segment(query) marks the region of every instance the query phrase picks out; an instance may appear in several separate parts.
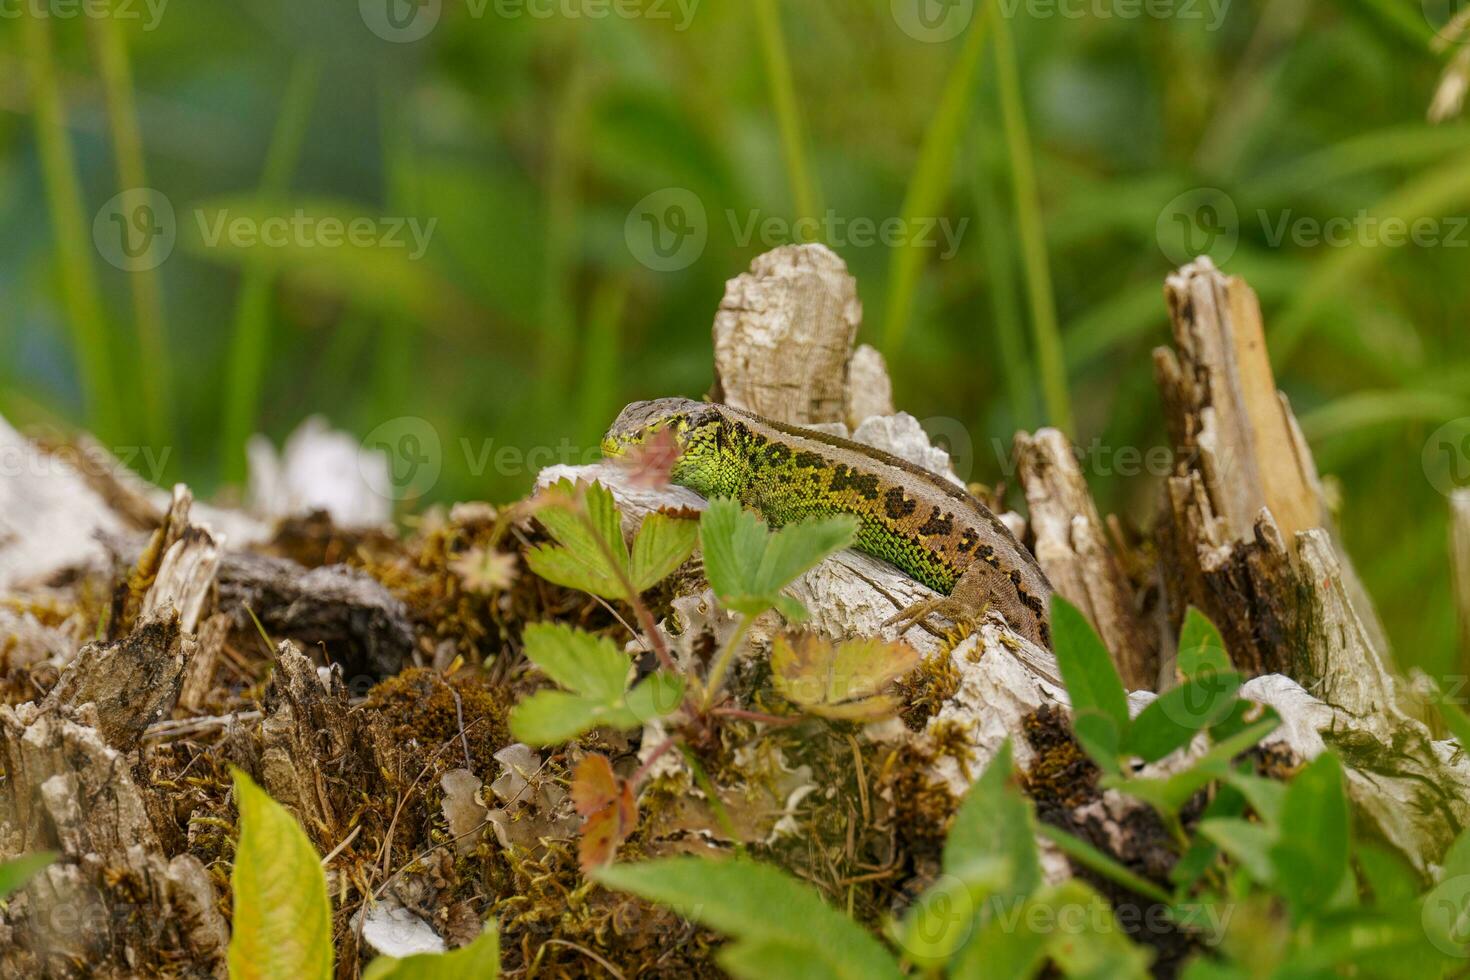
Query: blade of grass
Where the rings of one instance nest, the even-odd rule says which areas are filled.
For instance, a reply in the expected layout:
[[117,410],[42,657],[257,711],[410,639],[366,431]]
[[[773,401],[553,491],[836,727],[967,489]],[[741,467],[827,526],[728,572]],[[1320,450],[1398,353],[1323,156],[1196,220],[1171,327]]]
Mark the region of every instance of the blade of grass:
[[1045,235],[1013,41],[1005,17],[996,17],[994,23],[998,87],[1005,133],[1009,153],[1013,189],[1041,388],[1049,423],[1072,437],[1075,433],[1065,363],[1055,307]]
[[[936,111],[930,121],[908,184],[902,211],[904,227],[913,227],[918,218],[934,216],[950,186],[955,153],[971,103],[976,71],[983,53],[989,6],[971,23],[962,49],[948,77]],[[891,250],[886,318],[884,327],[885,349],[890,357],[896,354],[902,343],[912,311],[912,303],[924,257],[924,245],[913,236],[906,236],[902,244]]]
[[[239,483],[245,476],[244,446],[255,427],[269,343],[271,290],[275,274],[270,263],[257,263],[244,267],[237,297],[227,367],[224,422],[221,449],[225,481]],[[301,58],[293,67],[267,154],[258,196],[262,202],[280,198],[285,192],[301,149],[320,70],[314,59]]]
[[[1373,241],[1358,236],[1346,247],[1332,250],[1332,254],[1317,263],[1307,281],[1296,293],[1294,299],[1279,317],[1270,339],[1273,364],[1279,372],[1316,323],[1320,306],[1329,298],[1341,294],[1346,283],[1360,278],[1381,258],[1404,251],[1376,241],[1376,233]],[[1377,228],[1381,230],[1383,221],[1390,218],[1400,219],[1409,228],[1417,218],[1443,216],[1449,208],[1470,202],[1470,156],[1461,155],[1438,167],[1421,173],[1369,210],[1369,216],[1378,220]],[[1447,225],[1437,230],[1444,235],[1452,232]]]
[[[114,15],[88,19],[106,103],[119,189],[131,197],[140,197],[147,185],[142,144],[133,92],[133,80],[127,45],[116,10],[119,0],[113,0]],[[137,376],[141,392],[143,433],[154,446],[163,446],[169,437],[170,397],[170,357],[157,267],[148,265],[128,273],[138,351]],[[142,203],[124,198],[124,213],[131,214]]]
[[[378,348],[373,359],[372,413],[375,420],[391,418],[407,410],[417,368],[413,318],[388,311],[381,316],[378,335]],[[404,217],[420,214],[422,195],[418,193],[418,169],[405,98],[392,85],[384,83],[379,100],[385,170],[385,204],[390,214]]]
[[[1470,414],[1470,398],[1448,392],[1426,390],[1403,389],[1383,391],[1361,391],[1343,397],[1303,414],[1300,421],[1304,435],[1313,441],[1387,423],[1427,422],[1436,423]],[[1400,430],[1396,429],[1393,435],[1400,435]]]
[[816,218],[819,207],[818,194],[808,169],[804,144],[804,130],[780,19],[778,0],[753,0],[753,9],[760,40],[766,74],[777,119],[797,219]]
[[1003,379],[1014,427],[1030,429],[1036,425],[1035,377],[1026,343],[1010,241],[1004,232],[1010,217],[998,189],[1004,174],[1000,162],[984,141],[984,133],[990,130],[987,112],[975,130],[974,193],[995,336],[1004,372]]
[[108,333],[85,236],[92,224],[84,219],[75,163],[66,130],[65,112],[54,60],[50,19],[28,8],[19,19],[35,121],[37,146],[59,264],[63,297],[86,407],[86,423],[104,441],[127,431],[108,350]]

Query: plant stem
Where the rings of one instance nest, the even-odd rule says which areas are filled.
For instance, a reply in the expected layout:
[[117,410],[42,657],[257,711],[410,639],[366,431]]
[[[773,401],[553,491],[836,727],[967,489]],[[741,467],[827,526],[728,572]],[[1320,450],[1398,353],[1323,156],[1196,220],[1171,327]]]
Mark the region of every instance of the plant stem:
[[106,324],[84,233],[92,224],[84,220],[74,158],[66,131],[65,113],[54,63],[50,19],[31,12],[19,17],[34,115],[38,150],[60,269],[61,285],[90,426],[101,439],[117,437],[124,429],[118,392],[113,376]]
[[632,776],[629,781],[635,790],[643,781],[657,760],[676,744],[676,738],[671,735],[666,737],[655,749],[649,757]]
[[743,644],[744,637],[753,621],[752,617],[741,612],[737,621],[737,626],[720,651],[708,677],[701,707],[702,711],[708,712],[712,706],[713,702],[732,663],[735,653]]
[[646,633],[662,666],[672,672],[677,672],[677,668],[662,634],[658,629],[650,611],[642,601],[640,595],[623,566],[591,521],[583,503],[579,502],[577,513],[579,519],[597,544],[609,566],[617,577],[624,590],[626,599],[633,608],[641,629]]
[[1013,41],[1005,17],[995,17],[997,77],[1005,132],[1010,157],[1011,173],[1028,295],[1042,391],[1049,422],[1070,437],[1075,435],[1066,371],[1054,300],[1045,235]]

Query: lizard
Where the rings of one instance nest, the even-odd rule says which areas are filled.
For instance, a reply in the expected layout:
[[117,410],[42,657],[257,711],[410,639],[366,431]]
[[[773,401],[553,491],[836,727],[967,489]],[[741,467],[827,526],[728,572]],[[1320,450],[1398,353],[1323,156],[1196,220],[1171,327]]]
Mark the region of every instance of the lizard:
[[901,623],[901,633],[936,613],[956,623],[973,623],[989,608],[997,609],[1017,632],[1050,650],[1049,601],[1053,589],[1036,561],[992,511],[951,481],[884,451],[817,431],[774,421],[732,406],[677,398],[635,402],[622,411],[601,442],[604,457],[622,457],[663,431],[672,433],[675,452],[669,479],[705,497],[733,497],[777,527],[809,517],[851,513],[859,519],[854,548],[891,564],[945,597],[921,601],[899,612],[883,625]]

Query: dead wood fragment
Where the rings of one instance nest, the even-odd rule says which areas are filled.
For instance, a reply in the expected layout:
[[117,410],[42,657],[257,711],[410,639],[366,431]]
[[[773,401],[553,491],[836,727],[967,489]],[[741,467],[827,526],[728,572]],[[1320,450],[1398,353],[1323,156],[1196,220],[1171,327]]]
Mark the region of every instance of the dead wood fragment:
[[729,281],[714,323],[715,382],[711,399],[795,425],[845,420],[847,367],[861,316],[855,281],[848,273],[844,262],[824,244],[785,245],[756,257],[747,273]]
[[1069,439],[1056,429],[1045,428],[1032,435],[1018,433],[1014,444],[1019,476],[1025,490],[1034,540],[1034,554],[1055,589],[1086,614],[1115,658],[1126,687],[1131,690],[1149,690],[1158,685],[1157,640],[1137,612],[1133,587],[1110,543]]
[[0,755],[9,778],[0,782],[0,860],[42,850],[58,851],[58,861],[41,872],[0,913],[0,933],[9,933],[11,941],[0,955],[0,976],[73,977],[76,962],[90,963],[98,976],[156,975],[182,959],[204,974],[223,977],[228,930],[217,909],[214,884],[198,859],[186,854],[169,859],[162,854],[143,791],[134,781],[129,756],[106,743],[95,726],[96,710],[84,706],[73,719],[60,705],[0,707]]
[[219,609],[232,617],[236,630],[254,630],[251,611],[273,637],[291,637],[306,645],[325,643],[350,677],[363,673],[380,678],[398,672],[410,659],[415,639],[405,606],[377,580],[355,568],[339,565],[308,570],[288,560],[233,552],[224,557],[219,572]]
[[44,702],[48,709],[67,709],[73,711],[88,703],[95,707],[97,729],[108,744],[125,752],[135,747],[148,725],[168,716],[177,698],[185,665],[195,646],[195,640],[181,631],[177,616],[171,613],[166,617],[151,615],[142,619],[126,637],[109,643],[86,644],[64,671]]
[[340,667],[318,668],[290,641],[282,641],[277,648],[275,667],[263,698],[264,712],[252,770],[258,781],[274,799],[293,811],[319,844],[330,846],[343,828],[329,791],[323,770],[330,765],[340,772],[352,750],[362,745],[354,718],[347,712],[347,700]]
[[216,578],[222,557],[222,550],[208,530],[190,522],[190,508],[193,502],[192,493],[181,483],[174,488],[171,507],[154,539],[162,553],[152,583],[143,599],[141,615],[145,617],[162,615],[166,611],[177,612],[183,633],[195,633],[208,601],[212,598]]
[[186,664],[179,691],[178,706],[189,712],[196,712],[204,706],[214,688],[216,667],[223,648],[228,639],[232,624],[231,617],[223,613],[216,613],[204,621],[198,632],[198,641],[193,655]]
[[[1171,619],[1177,624],[1188,604],[1199,606],[1220,626],[1239,665],[1252,673],[1282,672],[1311,688],[1330,680],[1326,673],[1365,674],[1371,679],[1348,706],[1355,710],[1398,709],[1395,696],[1384,697],[1380,688],[1388,684],[1388,653],[1381,626],[1345,553],[1337,546],[1311,454],[1270,370],[1258,300],[1242,279],[1221,275],[1207,259],[1199,259],[1167,279],[1166,290],[1177,349],[1161,348],[1154,352],[1156,376],[1175,449],[1174,473],[1168,482],[1158,531]],[[1301,555],[1306,541],[1313,540],[1314,567],[1304,569]]]

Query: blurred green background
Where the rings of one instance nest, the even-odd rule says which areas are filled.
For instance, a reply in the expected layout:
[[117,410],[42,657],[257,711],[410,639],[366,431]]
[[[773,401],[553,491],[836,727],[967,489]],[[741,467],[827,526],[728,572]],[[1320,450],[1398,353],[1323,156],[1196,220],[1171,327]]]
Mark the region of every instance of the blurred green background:
[[[361,437],[404,416],[426,418],[441,440],[444,465],[431,499],[510,499],[530,486],[529,449],[579,459],[626,400],[706,391],[710,381],[710,322],[726,282],[806,215],[838,219],[803,229],[834,246],[860,282],[866,340],[887,354],[899,404],[951,439],[970,480],[1004,480],[1011,432],[1051,421],[1070,424],[1102,506],[1146,520],[1159,479],[1116,453],[1164,443],[1149,351],[1168,337],[1161,285],[1189,236],[1260,291],[1278,372],[1326,473],[1341,482],[1341,526],[1404,664],[1456,671],[1443,474],[1426,471],[1426,441],[1441,424],[1470,414],[1470,234],[1460,217],[1470,212],[1470,129],[1461,116],[1430,126],[1425,112],[1459,45],[1434,42],[1451,0],[1150,0],[1008,0],[985,11],[967,0],[471,0],[201,3],[94,0],[85,17],[74,0],[16,0],[0,16],[0,408],[13,424],[89,427],[111,446],[168,447],[164,478],[227,494],[244,479],[243,439],[259,430],[278,442],[312,412]],[[1309,223],[1364,213],[1434,218],[1439,242],[1387,246],[1359,226],[1338,246],[1312,241]],[[284,240],[261,244],[220,230],[237,219],[264,235],[266,216],[302,216]],[[868,241],[851,223],[911,219],[896,242]],[[363,241],[333,245],[327,217],[366,219]],[[926,230],[942,220],[958,240],[952,249]]]

